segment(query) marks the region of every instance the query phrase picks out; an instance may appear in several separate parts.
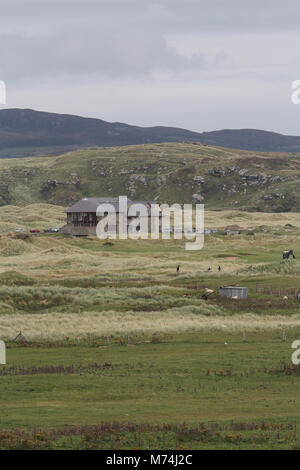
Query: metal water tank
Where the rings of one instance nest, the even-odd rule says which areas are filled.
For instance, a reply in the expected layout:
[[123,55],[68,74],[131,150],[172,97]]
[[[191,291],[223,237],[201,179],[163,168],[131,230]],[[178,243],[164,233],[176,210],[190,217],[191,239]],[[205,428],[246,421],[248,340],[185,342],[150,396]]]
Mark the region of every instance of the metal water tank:
[[247,299],[248,297],[248,287],[225,286],[224,286],[223,286],[219,288],[219,294],[222,296],[229,297],[227,298]]

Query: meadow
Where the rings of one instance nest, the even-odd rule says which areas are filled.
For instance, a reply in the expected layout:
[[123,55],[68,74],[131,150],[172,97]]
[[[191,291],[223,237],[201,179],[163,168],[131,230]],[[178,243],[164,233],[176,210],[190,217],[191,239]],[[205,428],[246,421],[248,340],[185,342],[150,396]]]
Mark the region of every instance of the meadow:
[[[220,228],[219,232],[206,236],[203,251],[186,251],[182,240],[115,240],[108,244],[95,238],[73,238],[57,234],[40,234],[21,238],[8,223],[8,212],[13,213],[14,226],[27,229],[62,225],[64,214],[62,206],[35,205],[24,207],[0,207],[0,337],[7,343],[7,366],[0,366],[1,394],[0,449],[56,449],[77,448],[134,449],[138,448],[163,449],[296,449],[300,448],[298,401],[300,369],[291,363],[292,341],[300,338],[300,304],[294,298],[300,287],[298,252],[300,237],[300,220],[297,213],[283,214],[242,213],[238,211],[206,211],[206,226]],[[231,300],[219,296],[218,288],[223,285],[248,286],[249,295],[247,300]],[[223,228],[234,223],[250,229],[238,235],[227,235]],[[282,261],[282,251],[291,247],[295,249],[296,260]],[[206,292],[208,300],[201,298]]]

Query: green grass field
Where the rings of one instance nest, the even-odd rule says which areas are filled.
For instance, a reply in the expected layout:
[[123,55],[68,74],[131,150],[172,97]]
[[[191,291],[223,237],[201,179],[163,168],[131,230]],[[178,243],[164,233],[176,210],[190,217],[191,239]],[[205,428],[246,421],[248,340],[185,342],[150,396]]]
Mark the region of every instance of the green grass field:
[[[7,366],[0,366],[1,393],[0,398],[0,449],[96,448],[101,449],[296,449],[300,447],[299,407],[300,369],[291,365],[292,341],[300,338],[300,305],[293,296],[299,289],[300,262],[298,214],[283,215],[245,214],[245,224],[251,226],[249,233],[229,237],[222,232],[207,236],[203,250],[195,252],[184,251],[184,242],[179,240],[159,241],[116,241],[110,246],[97,239],[79,239],[43,234],[23,240],[3,228],[0,239],[0,337],[7,342]],[[231,284],[249,287],[249,299],[240,301],[226,299],[218,296],[218,286]],[[220,227],[226,226],[228,213],[217,212],[207,214]],[[28,216],[37,217],[35,208],[29,206],[17,224],[27,228]],[[62,208],[46,207],[53,225],[63,215]],[[294,247],[297,260],[281,261],[282,250]],[[207,289],[213,290],[206,301],[201,298]],[[231,221],[242,216],[231,211]],[[15,339],[21,330],[24,340]],[[0,222],[8,218],[0,212]],[[180,273],[175,272],[180,263]]]
[[[12,448],[22,446],[26,448],[200,448],[294,448],[300,445],[297,435],[299,428],[298,397],[300,385],[299,371],[289,374],[284,373],[282,362],[289,363],[291,354],[290,342],[297,336],[296,331],[284,342],[278,332],[255,332],[248,334],[247,342],[243,342],[242,335],[217,331],[180,334],[160,338],[160,342],[131,340],[127,343],[96,341],[79,345],[43,347],[13,347],[8,349],[8,366],[1,370],[1,418],[0,448]],[[100,433],[99,426],[105,427]]]

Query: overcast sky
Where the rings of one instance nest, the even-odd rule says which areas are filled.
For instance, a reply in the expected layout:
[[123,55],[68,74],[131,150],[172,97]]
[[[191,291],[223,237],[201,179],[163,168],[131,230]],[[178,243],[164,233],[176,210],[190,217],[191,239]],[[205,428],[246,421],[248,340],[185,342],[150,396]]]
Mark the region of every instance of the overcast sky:
[[7,93],[7,107],[29,108],[54,112],[75,114],[145,126],[160,125],[176,126],[198,131],[232,128],[256,128],[300,135],[300,106],[291,103],[291,82],[300,78],[300,0],[138,0],[0,0],[0,80],[6,81]]

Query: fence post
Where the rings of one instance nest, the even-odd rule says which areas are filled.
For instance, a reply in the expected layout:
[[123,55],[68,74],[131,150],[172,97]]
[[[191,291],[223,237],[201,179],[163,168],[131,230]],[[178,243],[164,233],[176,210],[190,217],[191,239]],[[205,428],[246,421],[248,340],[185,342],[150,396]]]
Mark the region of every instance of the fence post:
[[243,342],[246,342],[247,340],[246,330],[245,332],[244,330],[243,337]]
[[286,333],[287,332],[283,331],[282,335],[282,339],[285,343],[286,339]]

